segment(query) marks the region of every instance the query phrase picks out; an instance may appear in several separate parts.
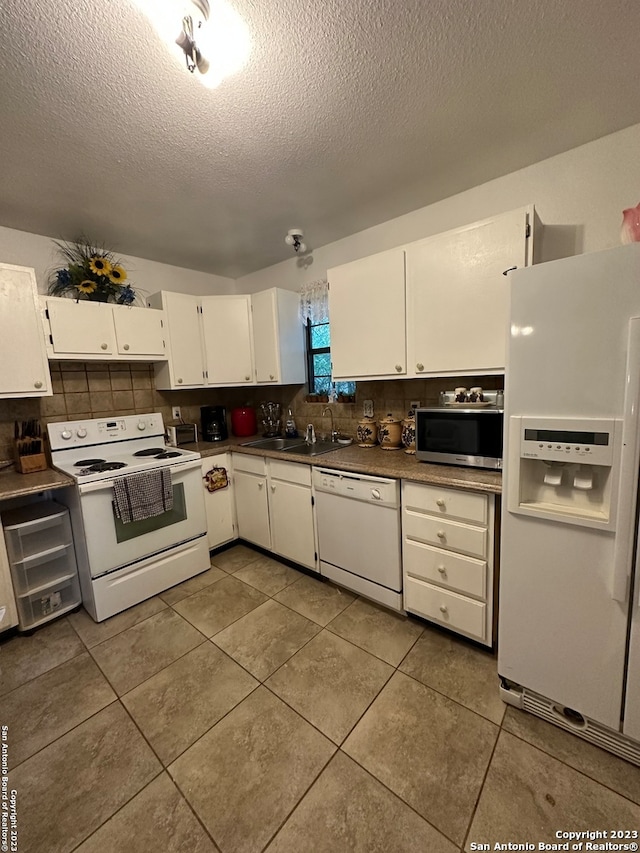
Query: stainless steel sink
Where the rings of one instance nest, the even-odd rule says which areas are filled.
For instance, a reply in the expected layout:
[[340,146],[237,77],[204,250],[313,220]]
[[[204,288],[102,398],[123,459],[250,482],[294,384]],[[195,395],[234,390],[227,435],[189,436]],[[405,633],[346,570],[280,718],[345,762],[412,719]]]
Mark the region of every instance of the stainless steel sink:
[[272,450],[296,453],[301,455],[310,456],[318,455],[339,449],[343,446],[337,442],[323,441],[318,441],[314,444],[307,444],[303,438],[294,438],[270,437],[244,443],[240,446],[254,447],[266,450]]
[[242,446],[261,448],[267,450],[273,450],[284,451],[301,445],[305,445],[305,439],[299,438],[269,437],[258,440],[242,443]]
[[322,454],[341,449],[344,446],[336,442],[319,441],[314,444],[308,444],[304,443],[301,445],[285,447],[283,452],[290,452],[302,455],[313,456]]

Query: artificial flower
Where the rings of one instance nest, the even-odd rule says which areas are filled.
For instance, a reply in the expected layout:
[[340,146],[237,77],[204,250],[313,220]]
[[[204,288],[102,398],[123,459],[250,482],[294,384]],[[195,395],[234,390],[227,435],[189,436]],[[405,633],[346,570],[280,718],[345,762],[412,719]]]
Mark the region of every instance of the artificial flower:
[[112,271],[112,266],[109,260],[103,257],[95,256],[90,259],[89,264],[91,271],[100,276],[109,276]]
[[68,269],[61,269],[57,271],[56,275],[58,283],[62,286],[68,286],[71,282],[71,277],[70,273]]
[[136,297],[136,293],[130,285],[124,285],[120,290],[117,297],[117,303],[124,305],[130,305],[134,302]]
[[118,285],[123,283],[127,278],[127,274],[125,268],[117,264],[112,267],[109,273],[109,278],[111,282]]
[[95,291],[97,287],[97,283],[93,281],[86,279],[76,285],[77,290],[83,293],[87,294],[91,293]]

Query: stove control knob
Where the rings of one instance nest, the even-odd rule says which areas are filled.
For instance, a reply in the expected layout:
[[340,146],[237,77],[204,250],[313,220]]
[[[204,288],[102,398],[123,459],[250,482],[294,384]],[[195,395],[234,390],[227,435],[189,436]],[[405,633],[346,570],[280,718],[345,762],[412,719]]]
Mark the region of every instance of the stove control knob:
[[146,424],[143,420],[139,421],[137,426],[138,428],[138,430],[143,431],[146,429]]
[[61,437],[63,440],[67,440],[71,439],[72,435],[71,431],[66,429],[61,432]]
[[79,427],[81,428],[78,428],[76,433],[79,438],[85,438],[87,435],[87,430],[83,427]]

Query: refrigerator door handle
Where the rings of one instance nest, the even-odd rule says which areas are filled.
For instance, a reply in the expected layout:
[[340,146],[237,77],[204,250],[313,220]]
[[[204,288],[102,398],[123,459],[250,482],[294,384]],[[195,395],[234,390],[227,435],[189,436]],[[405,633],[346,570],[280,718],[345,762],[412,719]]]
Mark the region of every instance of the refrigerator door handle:
[[617,505],[618,519],[615,538],[612,600],[626,602],[631,571],[636,514],[640,452],[640,317],[633,317],[629,323],[623,421],[622,448],[620,460],[618,500]]

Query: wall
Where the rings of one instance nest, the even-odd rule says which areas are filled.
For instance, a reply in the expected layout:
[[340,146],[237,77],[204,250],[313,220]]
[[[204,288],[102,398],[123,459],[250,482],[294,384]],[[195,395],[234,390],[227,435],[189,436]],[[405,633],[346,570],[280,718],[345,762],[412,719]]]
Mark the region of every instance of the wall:
[[[540,262],[619,245],[621,210],[640,202],[640,123],[626,129],[469,190],[314,250],[305,258],[293,258],[250,274],[236,280],[236,293],[249,293],[276,286],[297,291],[306,282],[325,277],[328,268],[504,212],[534,203],[544,226]],[[307,233],[304,240],[313,247],[313,234]]]
[[[131,285],[145,297],[160,290],[169,290],[200,295],[222,294],[235,292],[233,279],[168,265],[151,260],[125,255],[118,255],[128,273]],[[61,265],[57,251],[53,243],[53,238],[7,228],[0,226],[0,262],[32,267],[35,269],[39,293],[46,293],[48,275],[51,270]]]

